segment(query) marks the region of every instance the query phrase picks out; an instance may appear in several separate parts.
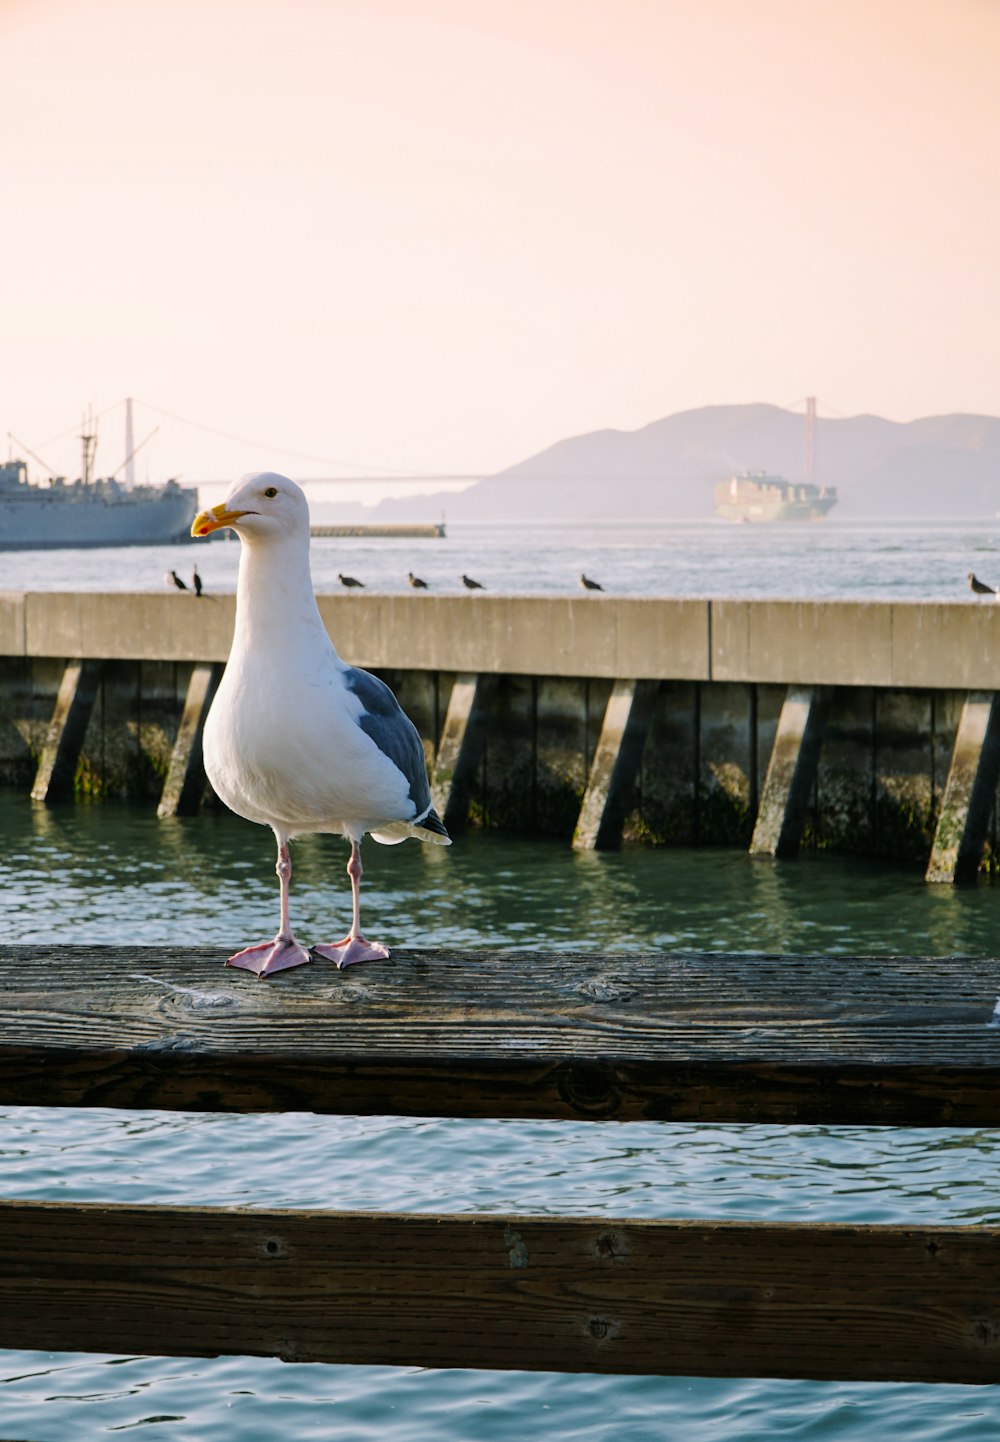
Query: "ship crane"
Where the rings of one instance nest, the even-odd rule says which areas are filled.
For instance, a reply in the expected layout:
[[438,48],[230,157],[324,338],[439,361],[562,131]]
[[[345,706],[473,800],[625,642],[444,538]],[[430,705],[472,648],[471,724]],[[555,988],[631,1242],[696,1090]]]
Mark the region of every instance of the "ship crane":
[[57,474],[45,461],[26,445],[13,433],[9,431],[7,431],[8,439],[28,455],[48,473],[50,479],[56,479]]

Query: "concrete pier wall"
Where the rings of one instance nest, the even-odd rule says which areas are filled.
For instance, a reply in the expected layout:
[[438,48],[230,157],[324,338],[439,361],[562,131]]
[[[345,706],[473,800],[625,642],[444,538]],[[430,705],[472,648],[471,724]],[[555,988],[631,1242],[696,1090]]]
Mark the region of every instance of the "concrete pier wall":
[[[855,602],[680,600],[583,594],[578,597],[347,593],[319,597],[323,617],[343,656],[360,666],[533,675],[660,679],[932,689],[1000,689],[1000,605]],[[221,661],[228,655],[235,614],[234,597],[163,593],[0,593],[0,657],[37,656],[169,661]]]
[[[788,685],[832,686],[834,690],[802,840],[807,847],[920,860],[928,856],[967,690],[1000,690],[1000,606],[659,600],[590,596],[559,598],[337,595],[319,598],[324,618],[344,659],[377,671],[392,686],[421,732],[432,767],[456,673],[492,676],[482,752],[471,788],[469,823],[572,838],[613,683],[627,677],[659,681],[641,761],[625,811],[624,840],[673,845],[748,845]],[[30,792],[67,659],[102,661],[98,691],[76,770],[76,791],[147,798],[154,808],[164,784],[194,664],[226,659],[234,620],[234,598],[152,594],[0,594],[0,784]],[[996,848],[995,804],[986,849]]]

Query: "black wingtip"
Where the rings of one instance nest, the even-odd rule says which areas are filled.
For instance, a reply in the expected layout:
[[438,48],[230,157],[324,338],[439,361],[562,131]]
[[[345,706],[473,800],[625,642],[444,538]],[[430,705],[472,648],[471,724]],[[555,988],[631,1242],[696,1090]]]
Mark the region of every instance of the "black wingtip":
[[451,840],[448,831],[434,809],[432,808],[424,818],[418,823],[421,827]]

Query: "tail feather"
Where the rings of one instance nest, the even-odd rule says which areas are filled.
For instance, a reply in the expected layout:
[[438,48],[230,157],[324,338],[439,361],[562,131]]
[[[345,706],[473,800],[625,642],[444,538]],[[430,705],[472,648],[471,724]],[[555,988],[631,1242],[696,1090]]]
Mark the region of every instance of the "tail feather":
[[436,834],[447,842],[451,839],[446,828],[432,806],[428,813],[416,823],[420,828]]
[[416,821],[391,823],[385,827],[371,832],[372,838],[383,844],[390,845],[397,844],[411,836],[422,841],[439,845],[451,845],[451,839],[444,825],[432,807],[425,816]]

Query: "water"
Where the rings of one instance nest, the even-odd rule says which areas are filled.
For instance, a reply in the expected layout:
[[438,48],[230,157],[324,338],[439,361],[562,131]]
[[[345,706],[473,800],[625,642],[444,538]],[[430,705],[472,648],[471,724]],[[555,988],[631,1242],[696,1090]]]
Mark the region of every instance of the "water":
[[[450,523],[445,539],[318,538],[312,545],[314,587],[321,592],[341,590],[338,572],[354,575],[373,591],[406,592],[409,570],[424,578],[435,593],[461,593],[463,571],[494,591],[553,595],[577,590],[581,571],[615,594],[726,597],[855,598],[869,600],[974,600],[965,581],[970,570],[992,585],[1000,585],[1000,518],[949,525],[936,521],[876,525],[833,521],[758,527],[717,521],[590,524],[496,524]],[[156,590],[165,587],[164,574],[173,568],[188,582],[196,564],[209,592],[234,591],[239,547],[235,542],[215,541],[180,547],[146,547],[99,551],[0,552],[0,590]]]
[[[2,1195],[67,1200],[692,1217],[999,1224],[997,1135],[988,1131],[572,1124],[54,1111],[22,1108],[0,1115]],[[1000,1431],[1000,1400],[995,1389],[670,1378],[662,1379],[287,1365],[258,1359],[190,1360],[0,1353],[0,1434],[56,1442],[127,1432],[139,1442],[252,1442],[271,1436],[388,1442],[589,1441],[771,1442],[775,1436],[847,1442],[907,1436],[908,1442],[993,1442]],[[824,856],[777,867],[736,852],[642,850],[579,856],[557,843],[472,833],[450,849],[366,847],[366,918],[389,945],[498,946],[520,948],[767,950],[794,953],[996,954],[1000,945],[1000,890],[927,888],[913,868]],[[619,593],[969,600],[966,571],[1000,582],[1000,522],[973,526],[733,528],[709,523],[650,527],[451,527],[446,541],[318,541],[313,548],[317,589],[336,589],[339,569],[360,575],[375,589],[402,590],[411,568],[442,590],[459,591],[462,570],[497,588],[547,593],[574,588],[581,569]],[[0,792],[0,905],[10,941],[117,943],[125,916],[132,941],[175,941],[231,947],[273,932],[277,913],[270,835],[224,814],[160,823],[145,811],[110,803],[46,808]],[[194,549],[0,554],[0,589],[156,589],[171,566],[186,574],[195,559],[210,590],[233,589],[237,547],[215,544]],[[293,846],[293,920],[305,934],[334,934],[347,918],[346,848],[334,838],[305,838]]]
[[[608,1215],[1000,1224],[996,1136],[984,1131],[533,1123],[52,1111],[24,1107],[0,1117],[3,1195],[67,1200]],[[718,1439],[912,1437],[987,1442],[1000,1426],[1000,1397],[964,1388],[596,1377],[287,1365],[269,1361],[158,1359],[7,1353],[0,1360],[0,1424],[4,1434],[56,1442],[126,1430],[141,1439],[254,1439],[272,1435],[456,1442],[521,1437]],[[789,952],[995,953],[1000,943],[1000,895],[994,887],[927,889],[916,870],[828,857],[777,867],[734,852],[637,850],[581,856],[555,842],[472,834],[450,849],[367,846],[366,886],[372,930],[391,944],[474,945],[519,948],[783,950]],[[41,808],[8,793],[0,796],[5,865],[0,873],[0,902],[11,941],[113,942],[126,915],[131,940],[218,944],[220,953],[274,929],[276,901],[270,834],[224,814],[157,823],[147,812],[115,803]],[[313,838],[293,844],[293,920],[306,933],[335,932],[347,915],[346,847],[334,838]]]

